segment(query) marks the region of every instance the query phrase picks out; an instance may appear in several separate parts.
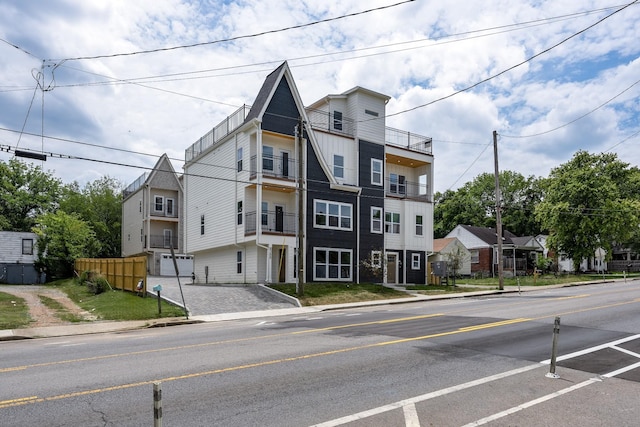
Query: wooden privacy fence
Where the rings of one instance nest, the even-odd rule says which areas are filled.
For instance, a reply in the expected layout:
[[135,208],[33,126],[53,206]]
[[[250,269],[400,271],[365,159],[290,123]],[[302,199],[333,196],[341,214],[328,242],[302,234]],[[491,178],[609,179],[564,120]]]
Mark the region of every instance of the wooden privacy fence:
[[75,260],[74,267],[77,273],[80,274],[85,271],[92,271],[98,273],[107,279],[110,285],[115,288],[135,292],[137,284],[142,278],[146,285],[147,265],[147,256],[138,256],[140,257],[116,258],[103,258],[99,259],[89,258],[80,258]]

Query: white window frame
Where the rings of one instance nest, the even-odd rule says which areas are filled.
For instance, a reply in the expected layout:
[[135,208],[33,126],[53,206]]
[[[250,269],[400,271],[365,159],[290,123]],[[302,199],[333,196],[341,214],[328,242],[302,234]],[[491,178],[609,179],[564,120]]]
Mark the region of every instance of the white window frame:
[[237,251],[236,258],[236,262],[237,268],[236,273],[238,274],[242,274],[243,264],[243,252],[241,251]]
[[[353,273],[353,251],[350,249],[314,247],[313,252],[313,273],[314,281],[352,281]],[[324,253],[324,263],[318,263],[318,253]],[[343,262],[343,255],[348,255],[349,260],[348,265]],[[331,262],[333,256],[337,256],[336,262]],[[322,274],[318,275],[320,269],[324,270]]]
[[[379,207],[371,206],[371,225],[370,229],[371,233],[382,234],[383,232],[383,208]],[[378,213],[378,217],[376,219],[376,213]]]
[[[415,232],[416,236],[418,236],[422,237],[424,234],[424,216],[422,215],[416,215],[415,218]],[[418,220],[419,218],[420,222],[419,224]]]
[[374,268],[381,268],[382,266],[382,251],[372,251],[371,254],[371,266]]
[[[401,218],[399,213],[395,212],[385,212],[385,233],[394,234],[401,234]],[[397,219],[397,221],[393,220]]]
[[[382,160],[378,159],[371,159],[371,185],[383,186],[383,164]],[[379,165],[379,171],[377,171],[375,165]]]
[[[263,145],[262,150],[262,170],[264,171],[268,171],[272,173],[276,172],[275,171],[274,147],[266,145]],[[265,161],[270,161],[271,165],[271,168],[265,167]],[[270,151],[270,153],[266,153],[265,151]]]
[[336,154],[335,153],[333,157],[334,169],[334,176],[337,178],[344,178],[344,156]]
[[[171,229],[164,229],[163,232],[163,248],[169,248],[172,246],[173,242],[173,233]],[[178,248],[173,248],[176,249]]]
[[[154,212],[164,212],[164,197],[155,195],[154,198]],[[162,208],[158,209],[158,205],[162,206],[160,207]],[[158,200],[160,200],[159,204],[158,201]]]
[[241,172],[243,169],[243,147],[239,147],[237,150],[237,172]]
[[469,251],[470,253],[470,259],[472,264],[476,264],[480,262],[479,258],[479,250],[477,249],[473,249]]
[[[318,199],[314,199],[314,227],[347,231],[352,231],[353,227],[353,205],[348,203],[343,203]],[[330,225],[333,218],[337,218],[337,225]],[[319,205],[324,205],[324,212],[319,212]],[[318,222],[318,218],[324,218],[324,224]],[[348,226],[343,225],[345,220],[348,220]],[[349,211],[348,215],[345,214],[345,209]]]
[[336,130],[342,131],[343,129],[343,115],[341,111],[335,110],[334,109],[333,118],[333,129]]
[[201,214],[200,223],[200,235],[204,235],[205,233],[205,215],[203,214]]
[[243,201],[241,200],[237,202],[237,225],[242,225],[243,223]]
[[412,256],[412,270],[420,270],[421,266],[421,254],[419,253],[413,253]]

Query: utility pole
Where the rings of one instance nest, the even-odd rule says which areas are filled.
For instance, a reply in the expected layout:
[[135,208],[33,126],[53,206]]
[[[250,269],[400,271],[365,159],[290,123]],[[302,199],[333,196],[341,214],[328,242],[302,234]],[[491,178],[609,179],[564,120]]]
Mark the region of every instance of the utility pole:
[[298,154],[297,158],[298,162],[298,189],[297,187],[298,205],[297,247],[297,269],[296,294],[300,297],[304,295],[304,218],[305,220],[304,210],[303,171],[304,173],[303,154],[303,122],[301,117],[299,117],[296,134],[297,138]]
[[503,266],[502,253],[502,238],[503,240],[501,213],[501,195],[499,183],[498,149],[497,144],[497,131],[493,130],[494,157],[495,177],[495,191],[496,213],[497,250],[498,273],[499,285],[499,290],[503,290],[504,288]]

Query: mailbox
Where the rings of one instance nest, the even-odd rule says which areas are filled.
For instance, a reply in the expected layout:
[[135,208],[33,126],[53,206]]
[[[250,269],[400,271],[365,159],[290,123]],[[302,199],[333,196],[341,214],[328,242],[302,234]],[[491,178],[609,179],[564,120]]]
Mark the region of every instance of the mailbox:
[[162,285],[156,285],[152,288],[154,292],[160,292],[162,289]]

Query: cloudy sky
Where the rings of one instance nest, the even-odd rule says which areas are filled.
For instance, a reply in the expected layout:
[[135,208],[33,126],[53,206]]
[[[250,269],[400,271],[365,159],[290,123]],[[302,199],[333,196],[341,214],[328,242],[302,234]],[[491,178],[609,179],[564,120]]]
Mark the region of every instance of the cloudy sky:
[[389,95],[386,125],[434,138],[435,191],[454,190],[483,172],[493,173],[493,130],[499,132],[499,169],[516,171],[526,176],[547,176],[551,169],[569,160],[579,148],[593,153],[614,152],[622,160],[638,167],[640,160],[640,3],[610,0],[553,1],[539,0],[413,0],[326,1],[322,0],[47,0],[2,0],[0,12],[0,160],[7,161],[15,149],[55,153],[44,163],[36,162],[67,183],[77,180],[81,185],[107,174],[127,185],[156,163],[157,157],[166,152],[180,173],[185,149],[241,105],[252,103],[266,75],[287,59],[306,106],[323,97],[361,86]]

